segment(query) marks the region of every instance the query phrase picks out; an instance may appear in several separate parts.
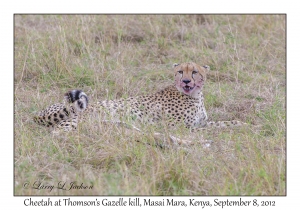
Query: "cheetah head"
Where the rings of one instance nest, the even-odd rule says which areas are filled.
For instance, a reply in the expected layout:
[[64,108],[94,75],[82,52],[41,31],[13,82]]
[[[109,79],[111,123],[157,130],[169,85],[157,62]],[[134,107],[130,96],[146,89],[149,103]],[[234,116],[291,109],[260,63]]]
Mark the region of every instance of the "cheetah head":
[[206,79],[206,74],[209,69],[209,66],[200,66],[194,63],[183,63],[181,64],[175,64],[173,65],[175,74],[175,80],[176,88],[182,93],[196,98],[201,91],[203,87],[204,83]]

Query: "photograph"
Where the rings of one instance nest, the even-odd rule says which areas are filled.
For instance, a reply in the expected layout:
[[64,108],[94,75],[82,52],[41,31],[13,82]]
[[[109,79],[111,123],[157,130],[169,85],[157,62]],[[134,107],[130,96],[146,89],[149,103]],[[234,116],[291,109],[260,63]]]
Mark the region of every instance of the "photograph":
[[[17,14],[13,15],[13,69],[14,136],[13,143],[13,196],[107,196],[111,199],[90,198],[91,205],[102,206],[127,205],[140,206],[219,206],[224,201],[204,202],[197,201],[197,196],[227,196],[218,198],[225,200],[231,196],[245,196],[253,206],[254,200],[249,196],[286,196],[287,157],[286,146],[286,19],[286,14],[44,14]],[[188,202],[184,201],[156,196],[191,196]],[[272,206],[276,203],[271,199],[258,205]],[[66,205],[72,205],[72,198],[62,197]],[[240,205],[247,205],[247,201],[234,197]],[[32,205],[32,198],[24,199],[24,205]],[[137,196],[119,198],[109,196]],[[154,196],[148,199],[138,196]],[[44,203],[49,198],[43,197]]]

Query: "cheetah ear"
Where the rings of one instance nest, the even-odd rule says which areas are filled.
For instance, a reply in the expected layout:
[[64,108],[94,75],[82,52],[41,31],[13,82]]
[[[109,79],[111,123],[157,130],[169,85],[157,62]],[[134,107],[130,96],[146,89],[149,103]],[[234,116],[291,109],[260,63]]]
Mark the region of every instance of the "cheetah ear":
[[173,64],[173,68],[174,68],[180,65],[181,64],[175,63]]
[[208,71],[210,71],[210,66],[206,65],[202,66]]

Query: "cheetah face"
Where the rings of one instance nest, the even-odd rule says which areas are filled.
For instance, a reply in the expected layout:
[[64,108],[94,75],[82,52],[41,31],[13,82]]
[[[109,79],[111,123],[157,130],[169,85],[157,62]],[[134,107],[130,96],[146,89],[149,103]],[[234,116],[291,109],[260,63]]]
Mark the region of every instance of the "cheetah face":
[[174,64],[175,78],[175,80],[176,88],[182,93],[196,98],[201,91],[203,86],[206,79],[206,73],[209,67],[207,66],[200,66],[194,63],[183,63],[181,64]]

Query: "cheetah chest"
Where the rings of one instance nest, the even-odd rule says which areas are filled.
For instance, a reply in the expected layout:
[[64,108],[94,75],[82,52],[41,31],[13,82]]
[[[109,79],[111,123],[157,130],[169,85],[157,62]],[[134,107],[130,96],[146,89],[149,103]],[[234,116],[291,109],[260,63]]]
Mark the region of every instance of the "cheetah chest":
[[176,122],[174,123],[180,123],[181,125],[182,121],[186,126],[187,127],[201,127],[205,126],[207,118],[207,116],[203,101],[203,97],[195,98],[183,95],[177,94],[170,98],[165,100],[162,104],[163,112],[164,112],[164,116],[167,116],[167,119],[172,119]]
[[207,116],[203,101],[198,100],[196,101],[191,101],[187,104],[186,104],[184,108],[185,108],[184,116],[184,120],[186,127],[204,127],[206,123],[207,117]]

